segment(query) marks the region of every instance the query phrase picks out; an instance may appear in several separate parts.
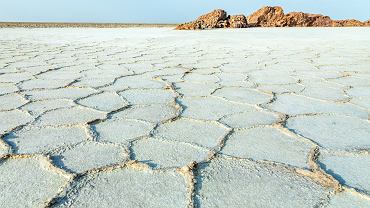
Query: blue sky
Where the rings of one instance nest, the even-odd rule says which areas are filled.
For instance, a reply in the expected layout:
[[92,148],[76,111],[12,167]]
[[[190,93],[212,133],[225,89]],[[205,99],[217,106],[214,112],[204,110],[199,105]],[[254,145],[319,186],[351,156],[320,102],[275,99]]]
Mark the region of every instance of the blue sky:
[[295,11],[301,11],[313,13],[320,13],[331,16],[334,19],[348,19],[353,18],[361,20],[366,20],[370,19],[370,0],[0,0],[0,21],[26,21],[67,22],[112,22],[135,23],[178,23],[191,20],[204,13],[216,8],[223,8],[230,14],[248,14],[257,9],[265,5],[282,5],[286,12]]

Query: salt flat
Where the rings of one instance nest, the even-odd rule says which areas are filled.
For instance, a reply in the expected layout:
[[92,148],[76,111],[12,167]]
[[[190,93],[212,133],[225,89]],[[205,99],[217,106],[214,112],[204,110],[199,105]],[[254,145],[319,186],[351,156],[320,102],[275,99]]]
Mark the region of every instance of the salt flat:
[[0,207],[359,207],[370,207],[370,28],[284,28],[196,31],[175,31],[169,28],[96,29],[90,28],[50,29],[0,29]]

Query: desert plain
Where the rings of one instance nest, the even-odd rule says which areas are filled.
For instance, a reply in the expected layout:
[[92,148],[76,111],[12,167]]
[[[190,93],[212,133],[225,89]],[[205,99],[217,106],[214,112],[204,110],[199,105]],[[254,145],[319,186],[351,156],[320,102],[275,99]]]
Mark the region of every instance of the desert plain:
[[0,207],[243,207],[275,207],[370,208],[370,28],[259,28],[194,31],[179,31],[165,28],[99,28],[2,28],[0,32]]

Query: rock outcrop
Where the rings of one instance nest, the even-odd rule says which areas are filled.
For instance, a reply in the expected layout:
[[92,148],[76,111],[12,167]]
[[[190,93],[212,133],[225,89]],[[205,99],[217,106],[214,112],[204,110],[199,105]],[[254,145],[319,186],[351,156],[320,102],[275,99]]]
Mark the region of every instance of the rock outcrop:
[[219,26],[219,22],[227,19],[227,14],[224,10],[218,9],[211,12],[201,16],[196,19],[195,21],[188,23],[183,24],[178,26],[176,29],[183,30],[181,29],[190,30],[203,29],[218,28]]
[[201,16],[193,22],[182,24],[175,28],[179,30],[194,30],[201,29],[224,28],[235,28],[258,27],[343,27],[366,26],[370,26],[370,20],[366,22],[351,19],[349,20],[332,20],[329,16],[325,16],[320,14],[312,14],[300,12],[292,12],[285,14],[282,8],[278,6],[273,7],[267,6],[256,11],[246,18],[244,15],[237,15],[229,16],[224,10],[218,9]]
[[247,20],[245,16],[244,15],[240,15],[228,16],[225,10],[218,9],[206,14],[199,17],[194,21],[192,22],[179,25],[175,28],[178,30],[193,30],[202,29],[223,28],[240,28],[247,27]]
[[309,14],[301,12],[292,12],[285,15],[282,7],[263,7],[255,12],[249,16],[247,20],[249,25],[255,27],[303,27],[326,26],[331,26],[332,22],[331,17],[321,15],[313,14]]
[[312,14],[300,12],[293,12],[285,14],[281,7],[263,7],[252,14],[248,17],[247,21],[250,26],[259,27],[338,27],[361,26],[366,26],[366,23],[356,20],[333,20],[328,16],[317,14]]
[[284,16],[282,20],[280,20],[280,24],[277,24],[276,27],[328,27],[332,26],[333,22],[329,16],[325,16],[317,14],[309,14],[301,12],[292,12],[285,15]]
[[284,13],[282,8],[280,7],[264,7],[260,9],[259,9],[249,16],[248,15],[247,21],[250,26],[255,27],[275,27],[278,23],[280,26],[280,22],[284,17]]
[[367,22],[362,22],[358,20],[351,19],[349,20],[340,20],[334,21],[334,25],[332,26],[343,27],[353,27],[366,26],[370,26]]

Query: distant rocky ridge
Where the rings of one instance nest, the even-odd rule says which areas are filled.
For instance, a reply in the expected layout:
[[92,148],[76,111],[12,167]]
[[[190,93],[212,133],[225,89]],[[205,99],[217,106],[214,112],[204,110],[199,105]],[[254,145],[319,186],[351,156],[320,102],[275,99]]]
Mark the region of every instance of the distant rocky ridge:
[[224,28],[236,28],[259,27],[357,27],[370,26],[370,20],[366,22],[351,19],[349,20],[333,20],[328,16],[317,14],[312,14],[300,12],[292,12],[285,14],[282,8],[277,6],[273,7],[267,6],[256,11],[247,17],[243,15],[232,15],[234,16],[227,15],[226,11],[219,9],[213,11],[207,14],[201,16],[194,21],[176,26],[176,30],[194,30],[201,29]]

